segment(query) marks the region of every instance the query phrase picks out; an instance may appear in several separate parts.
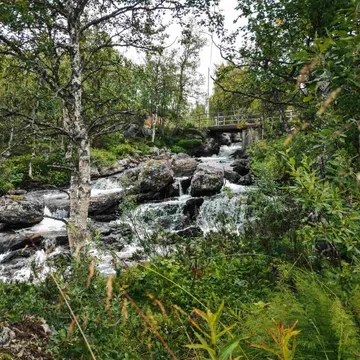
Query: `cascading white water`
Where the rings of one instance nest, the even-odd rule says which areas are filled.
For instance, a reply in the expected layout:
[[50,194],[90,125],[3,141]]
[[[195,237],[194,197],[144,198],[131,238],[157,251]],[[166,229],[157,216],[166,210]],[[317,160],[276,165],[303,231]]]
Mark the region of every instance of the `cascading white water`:
[[[44,211],[45,218],[38,224],[29,229],[30,234],[31,233],[44,233],[64,231],[66,230],[66,226],[64,222],[59,220],[56,220],[51,218],[47,218],[46,216],[55,217],[59,217],[57,216],[53,216],[57,214],[52,214],[47,206],[45,206]],[[62,214],[67,214],[67,212],[63,210]]]
[[115,193],[120,192],[124,189],[120,186],[118,179],[114,177],[109,177],[107,178],[100,178],[94,181],[92,184],[91,196],[95,197],[104,194]]
[[172,232],[183,228],[187,218],[183,213],[183,210],[187,200],[192,197],[189,195],[183,195],[173,200],[156,203],[149,203],[140,205],[132,211],[125,214],[119,219],[118,223],[125,223],[129,224],[138,238],[142,238],[146,235],[151,233],[155,230],[162,228]]
[[[166,201],[141,204],[131,211],[123,215],[116,223],[125,223],[130,225],[136,238],[142,239],[160,227],[171,232],[183,230],[189,226],[189,220],[184,212],[185,205],[191,198],[188,191],[184,194],[182,183],[186,178],[174,178],[174,185],[179,191],[179,197]],[[249,188],[226,181],[220,194],[204,198],[204,202],[200,208],[196,224],[204,233],[219,230],[221,226],[225,226],[229,231],[241,232],[244,220],[245,204],[244,199]],[[9,254],[0,254],[0,261],[0,281],[17,280],[28,280],[31,274],[31,262],[44,267],[42,274],[46,274],[49,269],[46,263],[46,259],[64,251],[62,247],[57,247],[54,253],[48,255],[42,250],[35,251],[31,258],[20,258],[10,264],[5,265],[1,263]],[[200,158],[202,162],[210,166],[225,169],[231,169],[230,165],[233,160],[230,155],[241,148],[241,144],[236,143],[229,146],[222,146],[218,156]],[[99,249],[95,243],[89,245],[93,256],[98,259],[97,266],[101,273],[108,275],[114,273],[114,256],[107,249]],[[91,196],[95,197],[106,194],[124,191],[115,177],[97,179],[93,182]],[[39,233],[45,234],[50,233],[65,233],[66,227],[64,222],[54,219],[44,218],[40,223],[27,230],[30,234]],[[124,247],[121,251],[115,253],[117,259],[129,259],[137,251],[142,249],[138,246],[142,242],[138,241]],[[68,215],[66,210],[56,210],[51,213],[46,206],[43,214],[56,218],[66,218]],[[50,192],[44,195],[48,202],[52,199],[66,199],[68,195],[63,192]],[[50,242],[45,246],[51,246]]]

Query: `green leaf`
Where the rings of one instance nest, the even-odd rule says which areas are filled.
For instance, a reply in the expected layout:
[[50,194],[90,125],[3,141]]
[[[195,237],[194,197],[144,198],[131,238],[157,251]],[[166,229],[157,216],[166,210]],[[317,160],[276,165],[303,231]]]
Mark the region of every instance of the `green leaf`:
[[227,360],[238,345],[239,341],[244,339],[245,338],[237,337],[229,342],[221,348],[219,355],[219,360]]

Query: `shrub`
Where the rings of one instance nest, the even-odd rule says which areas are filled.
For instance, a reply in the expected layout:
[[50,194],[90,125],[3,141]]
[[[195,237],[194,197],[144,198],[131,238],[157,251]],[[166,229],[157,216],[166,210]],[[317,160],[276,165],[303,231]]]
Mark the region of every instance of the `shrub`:
[[151,154],[151,151],[149,146],[144,143],[140,143],[136,144],[136,147],[139,152],[143,155],[147,155]]
[[190,150],[196,147],[201,145],[202,144],[202,140],[198,139],[182,139],[178,141],[177,146],[181,147],[187,150]]
[[135,148],[132,145],[128,144],[118,144],[111,149],[114,154],[118,157],[122,158],[127,156],[130,155],[134,155],[136,152]]
[[177,154],[180,153],[186,153],[186,151],[183,147],[176,145],[174,146],[172,146],[171,149],[172,152]]
[[98,149],[92,149],[91,152],[91,156],[92,164],[97,166],[98,167],[104,167],[113,166],[116,162],[117,159],[115,154],[112,152],[104,150]]

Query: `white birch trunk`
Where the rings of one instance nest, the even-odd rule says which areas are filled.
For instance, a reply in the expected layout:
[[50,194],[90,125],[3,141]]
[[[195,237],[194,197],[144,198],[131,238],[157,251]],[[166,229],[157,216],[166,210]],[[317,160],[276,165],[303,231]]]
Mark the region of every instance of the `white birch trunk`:
[[82,64],[80,50],[79,25],[80,21],[74,14],[74,6],[72,1],[68,1],[68,7],[69,15],[68,20],[70,38],[71,54],[70,59],[71,63],[72,75],[71,81],[72,85],[69,113],[68,113],[70,129],[74,139],[76,148],[76,170],[72,170],[72,176],[70,186],[70,224],[68,232],[70,245],[76,248],[81,247],[88,238],[87,229],[87,221],[91,192],[90,165],[90,139],[81,115],[82,111]]

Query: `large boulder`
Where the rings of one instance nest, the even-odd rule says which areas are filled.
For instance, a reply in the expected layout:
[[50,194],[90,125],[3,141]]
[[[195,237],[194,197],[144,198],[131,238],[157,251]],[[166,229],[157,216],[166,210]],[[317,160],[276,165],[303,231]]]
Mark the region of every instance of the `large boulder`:
[[186,203],[183,209],[183,214],[187,216],[188,220],[192,223],[192,222],[196,221],[197,218],[199,214],[200,208],[204,202],[204,199],[202,198],[190,198]]
[[247,159],[238,159],[231,164],[231,166],[235,172],[242,176],[249,174],[250,170],[249,160]]
[[104,194],[91,198],[89,209],[89,217],[97,221],[102,222],[107,222],[111,221],[116,220],[118,213],[120,203],[125,193],[120,192],[118,193],[112,193]]
[[224,183],[224,171],[213,167],[207,166],[201,165],[203,166],[199,166],[194,175],[191,182],[191,195],[195,197],[204,196],[210,196],[219,193]]
[[192,156],[199,157],[204,157],[209,156],[216,155],[219,153],[220,149],[220,144],[213,138],[207,138],[205,142],[198,146],[194,147],[189,150],[189,152]]
[[[104,193],[97,196],[93,196],[91,199],[89,209],[89,217],[97,221],[101,222],[105,222],[109,221],[116,220],[119,208],[119,205],[125,193],[120,191],[116,192]],[[52,216],[60,218],[67,217],[69,213],[70,207],[70,202],[68,196],[65,194],[59,194],[55,193],[53,196],[44,198],[45,205],[49,210],[52,214]]]
[[225,145],[230,146],[232,142],[231,139],[231,135],[228,133],[218,133],[216,137],[216,140],[219,145]]
[[225,169],[224,171],[224,175],[225,179],[231,182],[236,184],[240,179],[240,175],[236,172],[232,170],[228,169]]
[[173,183],[174,179],[174,173],[170,167],[169,162],[165,161],[149,161],[141,166],[139,177],[139,189],[141,193],[158,192],[165,189],[169,185]]
[[44,207],[43,203],[40,199],[36,198],[21,196],[5,196],[0,199],[0,223],[2,224],[2,228],[11,229],[18,229],[20,228],[29,227],[38,223],[43,219]]
[[197,161],[193,158],[192,159],[189,155],[182,153],[171,156],[173,157],[172,158],[172,164],[171,166],[175,176],[178,177],[192,176],[198,165]]
[[234,151],[230,156],[231,158],[236,159],[248,159],[249,157],[247,153],[246,154],[245,150],[241,149],[238,149]]
[[237,184],[242,185],[252,185],[254,182],[252,177],[250,173],[248,174],[240,177],[240,178],[237,183]]

